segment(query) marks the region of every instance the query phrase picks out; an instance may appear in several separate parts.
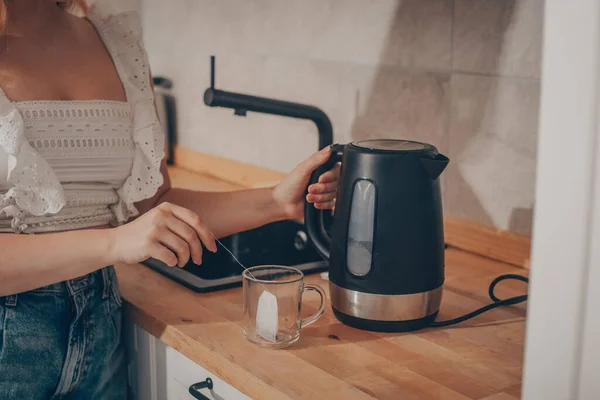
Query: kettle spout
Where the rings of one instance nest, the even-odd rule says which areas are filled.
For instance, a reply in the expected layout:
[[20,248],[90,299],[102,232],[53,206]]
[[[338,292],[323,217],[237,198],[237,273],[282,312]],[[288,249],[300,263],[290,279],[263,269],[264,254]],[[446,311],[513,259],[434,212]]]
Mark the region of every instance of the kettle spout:
[[424,158],[420,159],[421,162],[426,172],[430,177],[432,179],[437,179],[445,169],[449,162],[449,158],[441,154],[437,154],[435,158],[431,159]]

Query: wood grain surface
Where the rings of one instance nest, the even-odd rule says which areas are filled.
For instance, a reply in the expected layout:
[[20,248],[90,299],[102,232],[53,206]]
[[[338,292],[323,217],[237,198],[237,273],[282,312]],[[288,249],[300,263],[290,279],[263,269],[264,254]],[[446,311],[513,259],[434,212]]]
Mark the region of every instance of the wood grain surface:
[[[206,294],[197,294],[142,265],[116,265],[123,296],[127,303],[127,311],[136,323],[157,337],[252,398],[258,400],[311,399],[456,399],[512,400],[520,398],[525,326],[525,304],[493,310],[474,319],[449,328],[428,329],[411,333],[375,333],[353,329],[337,322],[329,307],[321,319],[302,331],[300,341],[286,350],[267,350],[258,348],[244,339],[241,326],[242,310],[242,293],[240,288]],[[469,312],[490,302],[487,293],[488,285],[496,276],[506,273],[527,274],[526,270],[463,250],[451,248],[446,251],[446,280],[439,320],[449,319]],[[224,182],[213,176],[198,175],[178,168],[170,168],[174,186],[212,190],[234,190],[245,185]],[[502,297],[523,294],[528,289],[522,282],[505,282],[498,287],[498,295]],[[318,295],[307,294],[302,309],[303,317],[312,314],[318,305]],[[316,274],[306,278],[308,283],[319,285],[327,290],[327,283]]]
[[[136,323],[164,342],[254,399],[486,399],[505,400],[519,398],[524,348],[525,305],[497,309],[454,327],[429,329],[411,333],[375,333],[353,329],[338,322],[328,307],[323,317],[314,324],[302,330],[299,342],[285,350],[264,350],[246,341],[242,332],[242,293],[240,288],[206,294],[199,294],[187,289],[145,266],[139,265],[116,265],[123,296],[127,303],[127,312]],[[439,320],[456,317],[488,303],[487,288],[491,280],[499,274],[525,272],[513,266],[455,249],[446,250],[446,282]],[[508,282],[497,289],[500,296],[510,296],[524,293],[527,287],[519,282]],[[318,296],[305,295],[302,311],[303,317],[312,314],[318,305]],[[306,282],[328,289],[327,283],[317,275],[308,276]]]

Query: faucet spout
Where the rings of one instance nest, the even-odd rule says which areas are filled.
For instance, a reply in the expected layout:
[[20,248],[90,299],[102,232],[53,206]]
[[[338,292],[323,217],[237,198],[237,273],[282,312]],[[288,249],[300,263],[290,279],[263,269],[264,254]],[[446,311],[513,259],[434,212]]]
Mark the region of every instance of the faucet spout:
[[245,116],[248,111],[314,121],[319,134],[319,150],[333,143],[333,129],[330,121],[327,115],[320,109],[314,106],[274,99],[218,90],[214,86],[215,79],[214,56],[211,56],[211,86],[204,92],[204,101],[207,106],[214,107],[221,107],[233,109],[235,114],[241,116]]

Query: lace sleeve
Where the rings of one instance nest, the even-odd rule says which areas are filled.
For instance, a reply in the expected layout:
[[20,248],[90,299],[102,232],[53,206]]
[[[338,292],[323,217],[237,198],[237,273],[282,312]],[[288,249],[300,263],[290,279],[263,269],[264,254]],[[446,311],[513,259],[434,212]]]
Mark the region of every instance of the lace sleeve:
[[150,82],[150,75],[147,55],[142,42],[142,32],[139,14],[134,11],[118,13],[110,6],[110,2],[100,2],[104,5],[99,7],[100,1],[90,8],[88,17],[96,26],[111,54],[116,65],[124,85],[128,100],[132,106],[133,118],[133,138],[136,148],[132,170],[123,187],[118,190],[120,202],[112,208],[120,224],[139,214],[134,203],[153,197],[163,182],[163,177],[160,169],[164,153],[164,135],[154,105],[154,95]]
[[0,213],[12,218],[12,228],[17,233],[21,233],[28,227],[20,222],[23,218],[30,215],[39,216],[58,213],[66,204],[62,186],[48,163],[33,149],[25,138],[24,129],[24,124],[21,114],[0,89],[0,147],[8,156],[8,176],[9,190],[5,193],[0,195]]

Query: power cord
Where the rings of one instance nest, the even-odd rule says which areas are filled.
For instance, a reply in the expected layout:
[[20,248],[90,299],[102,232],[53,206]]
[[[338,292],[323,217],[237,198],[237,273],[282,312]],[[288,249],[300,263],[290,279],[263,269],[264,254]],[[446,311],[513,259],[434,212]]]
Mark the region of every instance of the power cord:
[[526,301],[529,295],[523,295],[502,299],[498,298],[495,294],[495,289],[498,283],[508,279],[518,280],[529,284],[529,279],[524,276],[513,274],[504,274],[494,279],[490,284],[488,293],[493,303],[489,304],[463,316],[444,321],[434,322],[429,325],[431,327],[443,327],[453,325],[467,320],[493,309],[501,306],[505,306],[517,304]]

